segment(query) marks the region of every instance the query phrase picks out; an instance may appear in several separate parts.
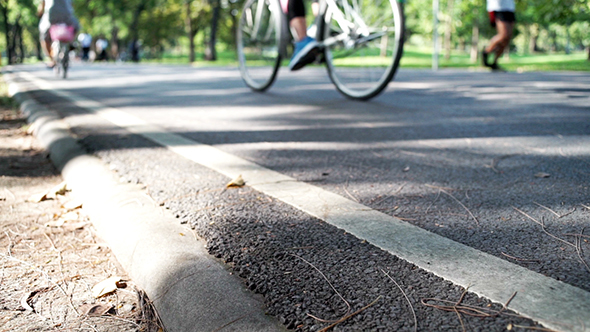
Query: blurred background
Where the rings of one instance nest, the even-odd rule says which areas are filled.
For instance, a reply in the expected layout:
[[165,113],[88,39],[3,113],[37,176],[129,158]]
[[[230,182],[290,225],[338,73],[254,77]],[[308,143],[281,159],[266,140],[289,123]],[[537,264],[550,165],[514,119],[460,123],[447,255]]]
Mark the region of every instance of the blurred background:
[[[243,0],[71,0],[82,27],[81,32],[92,36],[90,61],[125,61],[188,64],[207,66],[218,65],[236,65],[235,46],[235,31]],[[503,66],[510,70],[523,71],[564,70],[590,71],[590,0],[516,0],[517,26],[509,53],[504,55]],[[479,52],[496,31],[489,24],[485,0],[405,0],[406,41],[402,67],[432,67],[433,53],[438,54],[438,68],[480,68]],[[0,0],[0,43],[2,65],[41,61],[36,0]],[[432,42],[436,31],[436,45]]]

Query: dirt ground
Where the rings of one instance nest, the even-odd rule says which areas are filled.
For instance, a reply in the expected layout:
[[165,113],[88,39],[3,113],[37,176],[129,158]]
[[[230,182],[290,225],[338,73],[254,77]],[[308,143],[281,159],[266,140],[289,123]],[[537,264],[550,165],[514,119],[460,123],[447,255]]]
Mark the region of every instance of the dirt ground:
[[116,261],[107,245],[98,238],[82,207],[73,200],[70,193],[64,189],[63,180],[48,159],[46,153],[27,131],[26,120],[17,112],[14,103],[0,90],[0,331],[163,331],[145,294],[135,286]]

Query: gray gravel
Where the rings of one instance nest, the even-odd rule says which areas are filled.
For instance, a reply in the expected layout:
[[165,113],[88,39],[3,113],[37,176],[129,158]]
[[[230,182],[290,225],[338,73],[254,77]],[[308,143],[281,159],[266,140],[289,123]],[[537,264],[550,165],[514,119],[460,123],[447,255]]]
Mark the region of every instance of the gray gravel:
[[[588,115],[588,77],[574,75],[509,75],[490,85],[471,73],[436,75],[401,71],[393,90],[368,105],[330,99],[330,105],[312,93],[307,101],[296,101],[302,107],[317,106],[313,113],[263,115],[251,130],[238,130],[229,122],[226,130],[214,129],[219,117],[193,107],[189,117],[202,120],[203,126],[190,130],[160,110],[169,101],[158,99],[157,89],[147,88],[153,94],[143,103],[153,106],[158,123],[193,139],[210,144],[264,166],[347,197],[441,235],[586,290],[590,290],[589,274],[573,246],[549,236],[535,220],[544,223],[546,231],[572,244],[588,225],[589,182],[587,140],[590,131]],[[329,325],[310,318],[309,314],[328,320],[342,317],[347,311],[346,304],[329,285],[328,280],[350,305],[353,312],[380,298],[375,304],[337,326],[336,330],[414,330],[413,317],[404,296],[383,271],[387,271],[410,298],[418,319],[419,331],[462,330],[457,314],[425,306],[420,301],[431,297],[457,302],[463,290],[286,205],[247,188],[224,190],[228,179],[104,123],[70,119],[86,146],[106,160],[128,181],[144,184],[153,198],[165,205],[182,223],[190,223],[207,242],[210,252],[228,262],[249,288],[264,295],[271,312],[288,326],[313,331]],[[531,321],[502,314],[496,317],[478,318],[462,314],[462,321],[470,331],[502,331],[509,325],[532,325]],[[104,88],[100,93],[110,105],[122,108],[133,91]],[[488,302],[467,292],[463,303],[487,308]],[[254,106],[265,107],[278,97],[272,94],[267,98],[257,96]],[[221,104],[237,105],[254,94],[237,92],[235,99]],[[191,103],[204,106],[215,104],[209,97],[193,97]],[[293,84],[280,80],[278,91],[289,91]],[[581,242],[581,257],[588,261],[586,240]],[[212,82],[212,86],[235,84],[233,77],[223,82]],[[55,103],[57,99],[38,92],[38,98]],[[296,98],[287,94],[279,102],[293,102]],[[66,107],[66,114],[78,114],[82,111]],[[191,100],[184,96],[178,100],[184,106]],[[282,126],[283,130],[270,130],[270,124]],[[87,89],[75,92],[92,96]],[[368,107],[368,112],[358,112],[359,107]]]
[[[129,137],[125,141],[125,154],[120,151],[123,146],[112,146],[112,138],[99,142],[89,138],[83,141],[93,150],[100,146],[99,156],[110,163],[126,181],[144,183],[153,198],[165,206],[183,223],[190,223],[201,237],[207,240],[209,252],[228,263],[249,289],[265,296],[269,314],[277,316],[287,327],[303,331],[316,331],[331,324],[321,322],[308,315],[327,320],[337,320],[349,312],[355,312],[377,300],[374,305],[338,325],[334,331],[413,331],[415,327],[412,311],[401,292],[387,274],[400,285],[404,293],[408,296],[415,311],[420,331],[461,331],[461,322],[455,313],[425,306],[422,302],[449,305],[441,302],[426,300],[432,298],[456,302],[465,290],[418,268],[340,230],[248,188],[223,189],[228,179],[189,162],[169,152],[158,149],[133,149],[133,143],[137,140],[140,146],[144,144],[139,138]],[[507,312],[496,317],[482,318],[462,315],[463,323],[469,331],[504,331],[509,324],[525,326],[539,326],[527,319],[515,317]],[[502,306],[467,293],[462,304],[490,310],[500,310]],[[166,166],[159,162],[164,157]],[[104,144],[114,149],[106,150]]]
[[[189,223],[208,243],[207,248],[211,254],[225,261],[250,290],[264,295],[269,314],[276,316],[286,327],[302,331],[317,331],[331,324],[317,320],[334,321],[372,304],[366,309],[337,325],[334,331],[415,331],[460,331],[462,323],[468,331],[504,331],[510,324],[522,326],[541,326],[510,311],[484,318],[462,313],[460,320],[455,312],[426,306],[422,302],[447,306],[456,303],[466,290],[447,282],[342,231],[249,188],[226,189],[227,178],[182,158],[141,138],[123,132],[104,123],[93,121],[87,125],[101,127],[101,135],[92,135],[93,128],[73,128],[86,147],[109,163],[124,181],[144,184],[152,197],[165,207],[183,223]],[[492,303],[467,291],[461,304],[487,310],[499,311],[503,305]],[[395,282],[410,299],[410,306]],[[414,324],[413,310],[419,325]]]

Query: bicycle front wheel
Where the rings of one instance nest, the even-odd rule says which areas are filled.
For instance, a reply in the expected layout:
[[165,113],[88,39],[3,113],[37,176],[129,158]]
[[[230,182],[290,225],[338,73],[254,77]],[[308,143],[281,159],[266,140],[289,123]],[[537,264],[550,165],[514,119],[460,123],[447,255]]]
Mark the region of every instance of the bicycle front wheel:
[[347,97],[360,100],[367,100],[382,92],[395,75],[403,52],[404,27],[403,4],[395,0],[334,0],[333,5],[329,5],[322,21],[323,37],[325,48],[324,52],[329,75],[338,90]]
[[67,78],[67,74],[69,66],[69,44],[64,43],[60,46],[60,50],[61,76],[64,80],[65,79]]
[[281,25],[281,13],[278,0],[248,0],[245,5],[239,23],[237,34],[237,49],[239,64],[241,75],[246,84],[252,89],[256,91],[264,91],[270,87],[275,79],[281,62],[280,47]]

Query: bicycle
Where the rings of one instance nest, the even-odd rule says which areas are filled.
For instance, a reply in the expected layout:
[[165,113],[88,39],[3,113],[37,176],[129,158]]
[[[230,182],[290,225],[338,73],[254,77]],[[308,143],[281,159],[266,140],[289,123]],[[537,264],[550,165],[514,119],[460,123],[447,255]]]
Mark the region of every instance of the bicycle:
[[[315,63],[325,62],[329,77],[339,92],[349,98],[359,100],[367,100],[381,93],[393,78],[398,68],[403,51],[404,29],[403,0],[322,0],[315,24],[317,28],[315,36],[320,45],[320,53]],[[240,18],[237,33],[237,49],[240,72],[244,81],[252,90],[260,92],[266,91],[275,81],[283,58],[288,58],[287,45],[293,44],[294,36],[289,31],[285,6],[281,6],[279,0],[247,0]]]
[[65,24],[52,24],[49,31],[52,41],[52,51],[55,65],[54,70],[57,77],[61,76],[64,80],[67,76],[67,72],[69,67],[69,58],[70,44],[74,41],[75,33],[75,29],[73,26],[69,26]]

